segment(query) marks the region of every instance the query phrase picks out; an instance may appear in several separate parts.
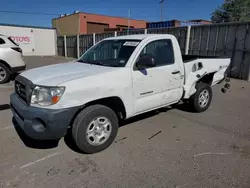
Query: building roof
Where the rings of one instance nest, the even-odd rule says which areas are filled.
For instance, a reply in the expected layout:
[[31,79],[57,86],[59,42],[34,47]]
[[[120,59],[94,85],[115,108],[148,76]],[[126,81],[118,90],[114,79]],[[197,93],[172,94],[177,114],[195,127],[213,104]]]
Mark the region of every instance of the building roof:
[[171,20],[163,21],[149,22],[147,23],[156,23],[169,22],[175,22],[173,21],[182,22],[212,22],[210,20],[196,19],[194,20]]
[[[105,15],[101,14],[97,14],[84,12],[78,12],[84,14],[88,14],[102,16],[110,17],[117,18],[129,19],[128,17],[116,16]],[[131,17],[130,20],[142,21],[147,22],[145,20],[133,19]]]
[[186,21],[193,22],[211,22],[211,20],[206,20],[200,19],[197,19],[193,20],[188,20]]
[[[91,13],[83,12],[76,12],[78,13],[74,13],[66,15],[65,15],[62,17],[53,18],[52,20],[63,18],[69,16],[71,16],[77,14],[82,14],[93,15],[102,16],[116,18],[128,19],[128,17],[117,16],[113,16],[100,14]],[[143,20],[135,19],[130,18],[130,20],[142,21],[146,22],[148,21]]]
[[38,29],[48,29],[55,30],[55,28],[49,27],[36,26],[24,25],[12,24],[0,23],[0,26],[4,26],[17,27],[31,28]]

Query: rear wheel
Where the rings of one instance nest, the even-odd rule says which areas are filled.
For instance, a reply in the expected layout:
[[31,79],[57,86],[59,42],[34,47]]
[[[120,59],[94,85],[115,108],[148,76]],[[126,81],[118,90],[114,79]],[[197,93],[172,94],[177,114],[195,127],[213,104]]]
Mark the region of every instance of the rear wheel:
[[10,79],[10,75],[11,77],[10,71],[8,67],[2,63],[0,63],[0,84],[2,84],[7,83]]
[[190,104],[192,108],[195,112],[202,112],[206,111],[209,107],[211,103],[212,97],[212,91],[211,86],[205,83],[199,82],[201,83],[197,83],[196,88],[197,91],[196,92],[190,99]]
[[118,119],[114,111],[106,106],[100,105],[93,105],[82,110],[77,116],[74,121],[72,128],[72,133],[73,139],[76,145],[81,152],[90,154],[99,152],[109,147],[113,142],[117,134],[118,130]]

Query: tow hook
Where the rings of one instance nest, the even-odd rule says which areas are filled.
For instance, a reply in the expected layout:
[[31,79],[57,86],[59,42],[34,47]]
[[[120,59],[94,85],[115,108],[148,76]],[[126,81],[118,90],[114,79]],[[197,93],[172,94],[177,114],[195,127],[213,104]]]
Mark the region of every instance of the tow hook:
[[230,89],[231,85],[229,82],[230,82],[230,78],[225,78],[225,84],[223,88],[220,90],[224,93],[228,92],[226,91]]

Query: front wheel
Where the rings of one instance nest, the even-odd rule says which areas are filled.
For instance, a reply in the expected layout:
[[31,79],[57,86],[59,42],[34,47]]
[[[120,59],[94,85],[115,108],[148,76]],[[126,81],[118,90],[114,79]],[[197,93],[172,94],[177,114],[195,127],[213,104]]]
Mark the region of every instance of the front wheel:
[[9,82],[11,74],[10,75],[10,71],[8,67],[7,66],[0,62],[0,84],[3,84]]
[[90,154],[99,152],[109,147],[113,142],[117,134],[118,130],[118,120],[117,116],[113,110],[105,106],[101,105],[94,105],[86,108],[81,111],[77,116],[74,121],[72,128],[72,133],[73,139],[76,145],[81,152]]
[[212,97],[212,90],[210,85],[200,82],[202,83],[197,83],[196,88],[196,92],[190,99],[190,104],[195,112],[202,112],[206,111],[209,107],[211,103]]

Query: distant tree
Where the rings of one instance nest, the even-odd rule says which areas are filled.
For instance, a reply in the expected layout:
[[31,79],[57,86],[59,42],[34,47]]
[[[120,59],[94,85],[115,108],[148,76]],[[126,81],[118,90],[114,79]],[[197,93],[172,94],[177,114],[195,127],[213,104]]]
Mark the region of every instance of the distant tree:
[[215,23],[228,22],[246,21],[250,21],[250,0],[226,0],[223,4],[216,9],[212,14],[211,20]]

